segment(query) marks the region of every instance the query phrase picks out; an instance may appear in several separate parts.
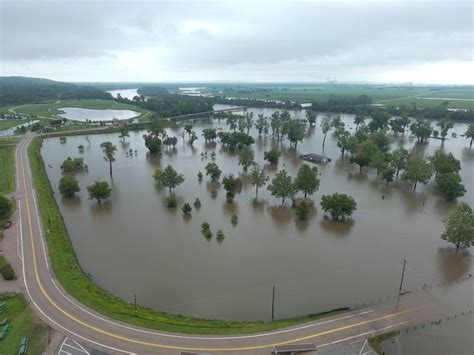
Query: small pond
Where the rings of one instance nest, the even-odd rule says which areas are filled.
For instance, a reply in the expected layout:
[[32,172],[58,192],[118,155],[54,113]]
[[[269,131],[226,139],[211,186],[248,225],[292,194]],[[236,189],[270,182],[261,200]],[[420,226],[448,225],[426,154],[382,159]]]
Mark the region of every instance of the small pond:
[[139,115],[139,113],[131,110],[123,110],[101,109],[90,109],[71,107],[64,107],[57,109],[62,112],[58,116],[71,120],[80,121],[110,121],[114,119],[122,120],[129,119],[135,117]]

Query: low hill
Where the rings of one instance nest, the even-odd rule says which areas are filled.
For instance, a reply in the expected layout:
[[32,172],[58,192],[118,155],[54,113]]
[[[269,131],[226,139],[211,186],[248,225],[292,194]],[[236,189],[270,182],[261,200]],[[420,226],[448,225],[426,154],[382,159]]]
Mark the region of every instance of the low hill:
[[14,76],[12,77],[0,77],[0,106],[42,102],[48,100],[63,99],[61,100],[72,99],[112,99],[111,95],[99,89],[88,86],[55,81],[47,79]]

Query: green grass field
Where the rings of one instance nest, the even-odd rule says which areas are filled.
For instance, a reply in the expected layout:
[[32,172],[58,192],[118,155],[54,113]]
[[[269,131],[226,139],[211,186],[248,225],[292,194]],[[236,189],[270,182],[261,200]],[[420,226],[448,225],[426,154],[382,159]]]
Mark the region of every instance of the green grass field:
[[47,346],[48,330],[47,326],[42,323],[33,313],[23,296],[19,294],[4,294],[0,296],[0,302],[6,301],[7,305],[4,311],[0,315],[0,321],[6,318],[10,318],[11,330],[3,341],[0,342],[0,355],[6,355],[17,354],[22,336],[28,336],[29,344],[27,354],[40,354],[44,352]]
[[52,118],[58,117],[60,108],[65,107],[72,107],[92,109],[103,109],[126,110],[130,110],[138,112],[141,115],[145,115],[148,111],[136,106],[109,100],[65,100],[63,101],[57,101],[49,103],[35,104],[18,106],[14,108],[15,112],[22,114],[31,114],[43,117]]
[[429,108],[438,107],[446,101],[449,101],[447,108],[462,109],[474,109],[474,100],[462,99],[451,100],[448,98],[444,99],[444,98],[435,97],[430,94],[426,97],[422,96],[413,98],[404,98],[400,99],[392,100],[388,102],[381,102],[388,106],[399,106],[404,105],[408,107],[412,107],[412,103],[416,103],[416,106],[420,108]]
[[16,139],[0,139],[0,165],[1,169],[0,180],[0,195],[4,195],[15,191],[15,163],[14,156],[15,150],[18,140]]
[[[455,108],[470,109],[474,108],[474,88],[448,88],[444,89],[420,87],[369,87],[365,86],[357,87],[327,87],[307,86],[309,87],[278,88],[274,88],[270,91],[258,91],[254,88],[250,88],[248,92],[238,92],[247,89],[237,87],[232,90],[227,89],[222,92],[227,97],[258,99],[293,100],[301,102],[314,100],[319,101],[325,101],[332,95],[344,97],[352,97],[360,95],[366,95],[372,98],[374,103],[382,103],[388,105],[405,105],[410,106],[412,101],[416,101],[418,107],[431,107],[438,106],[445,101],[443,98],[450,99],[465,99],[463,100],[451,100],[448,108]],[[218,91],[210,91],[215,95]],[[425,98],[437,98],[432,100]]]
[[40,151],[42,142],[40,138],[34,138],[28,149],[28,154],[42,219],[44,226],[52,266],[56,276],[65,290],[80,302],[109,317],[132,324],[149,328],[173,332],[197,334],[238,334],[268,331],[293,325],[341,313],[346,310],[340,310],[329,312],[319,316],[311,316],[271,322],[239,322],[199,319],[163,313],[144,307],[138,307],[138,316],[135,316],[134,306],[102,289],[83,274],[75,256],[73,248],[61,214],[55,200]]
[[15,119],[7,120],[0,120],[0,131],[3,130],[9,129],[9,128],[17,126],[22,124],[26,122],[25,120]]

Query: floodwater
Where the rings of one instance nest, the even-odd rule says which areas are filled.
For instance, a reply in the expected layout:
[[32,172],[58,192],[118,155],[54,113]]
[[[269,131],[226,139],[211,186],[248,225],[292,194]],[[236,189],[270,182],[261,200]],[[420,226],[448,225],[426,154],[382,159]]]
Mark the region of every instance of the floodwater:
[[139,95],[138,94],[137,89],[118,89],[120,90],[116,90],[106,91],[106,92],[110,93],[115,99],[119,93],[122,98],[126,98],[130,100],[133,100],[134,97]]
[[81,121],[110,121],[114,119],[122,120],[129,119],[135,117],[139,115],[139,113],[131,110],[123,110],[101,109],[90,109],[70,107],[64,107],[59,109],[61,112],[59,116],[66,118],[70,120]]
[[[57,137],[44,140],[42,152],[52,185],[81,266],[101,287],[126,300],[132,300],[135,292],[139,304],[163,311],[192,316],[234,320],[268,320],[271,316],[272,287],[275,286],[275,318],[286,318],[315,313],[346,306],[352,307],[393,298],[398,292],[403,259],[408,259],[403,290],[414,290],[427,283],[455,281],[466,277],[474,268],[470,251],[454,254],[452,247],[439,238],[444,229],[442,222],[455,208],[456,203],[443,201],[432,181],[426,186],[420,185],[415,193],[406,183],[395,182],[386,187],[371,169],[360,173],[358,167],[341,158],[334,137],[329,132],[324,151],[319,126],[323,115],[318,115],[317,125],[299,145],[297,153],[286,141],[281,147],[283,153],[279,166],[295,176],[302,163],[298,155],[312,152],[326,155],[334,160],[319,167],[321,174],[320,190],[314,195],[316,208],[306,222],[296,221],[290,202],[281,207],[281,200],[271,196],[265,188],[260,190],[261,205],[253,207],[254,189],[238,164],[238,156],[222,149],[220,144],[206,146],[200,131],[212,124],[219,129],[227,129],[224,122],[194,123],[199,139],[193,148],[179,138],[177,148],[163,152],[162,157],[147,156],[141,132],[130,132],[130,137],[123,141],[115,134],[68,137],[62,145]],[[418,149],[426,156],[439,149],[452,152],[462,163],[462,177],[468,193],[460,200],[474,205],[473,183],[474,151],[468,151],[468,141],[459,135],[466,130],[466,124],[456,124],[454,130],[459,137],[447,140],[442,147],[440,140],[429,140],[429,144]],[[181,209],[166,209],[167,190],[155,185],[152,176],[155,169],[170,164],[187,179],[175,192],[180,206],[198,197],[203,204],[200,210],[193,209],[191,218],[183,218]],[[216,151],[215,161],[225,174],[232,173],[243,177],[243,191],[236,195],[233,205],[225,202],[225,190],[205,176],[200,184],[196,176],[211,159],[211,151]],[[347,193],[355,197],[358,207],[350,222],[334,222],[324,217],[319,204],[321,195],[335,192]],[[76,175],[82,190],[75,199],[63,199],[57,192],[61,162],[68,157],[83,157],[90,170]],[[109,181],[113,189],[112,199],[100,205],[87,199],[86,186],[98,179]],[[99,144],[110,140],[118,149],[113,167],[114,177],[111,181]],[[257,162],[263,166],[263,153],[273,145],[271,137],[257,139],[253,146]],[[392,147],[414,148],[415,138],[398,137]],[[214,237],[209,242],[201,235],[200,224],[205,221],[210,224]],[[342,115],[342,119],[354,132],[353,115]],[[215,235],[220,228],[227,238],[221,243],[216,242]],[[230,222],[232,213],[238,214],[239,224],[234,228]],[[177,136],[186,122],[167,133]],[[272,109],[252,109],[256,113],[272,114]],[[273,177],[277,170],[267,166],[267,172]],[[294,116],[304,117],[303,111],[291,111]],[[78,153],[78,145],[85,145],[84,153]],[[217,193],[215,200],[210,196],[214,189]],[[127,157],[129,149],[138,151]],[[207,157],[201,157],[201,152],[208,152]]]
[[40,122],[37,120],[25,120],[25,123],[12,127],[8,129],[2,130],[0,130],[0,137],[6,137],[14,135],[16,130],[23,126],[26,127],[27,127],[36,123],[36,122]]

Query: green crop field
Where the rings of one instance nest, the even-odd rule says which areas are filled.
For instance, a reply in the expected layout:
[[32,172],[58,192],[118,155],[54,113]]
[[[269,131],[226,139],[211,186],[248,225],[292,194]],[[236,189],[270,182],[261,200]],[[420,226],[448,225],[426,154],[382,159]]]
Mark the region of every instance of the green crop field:
[[438,107],[446,101],[450,102],[449,103],[446,108],[461,109],[474,109],[474,100],[462,99],[454,99],[434,97],[430,94],[429,97],[423,97],[425,96],[410,98],[404,98],[392,100],[385,102],[381,102],[387,106],[399,106],[403,105],[408,106],[412,106],[413,103],[416,103],[416,106],[420,108],[427,108]]
[[412,102],[417,102],[417,107],[433,107],[441,105],[445,101],[449,101],[448,108],[453,108],[470,109],[474,108],[474,88],[465,87],[461,88],[406,87],[389,87],[365,86],[363,85],[359,87],[355,86],[347,87],[348,86],[337,87],[326,86],[290,87],[264,87],[266,88],[236,86],[231,88],[226,88],[221,91],[217,90],[211,90],[210,93],[215,94],[221,93],[228,97],[255,99],[292,100],[300,102],[309,101],[325,101],[332,95],[343,97],[353,97],[361,95],[366,95],[372,98],[374,104],[380,103],[387,105],[405,105],[410,106]]
[[142,115],[146,114],[148,112],[139,107],[110,100],[66,100],[62,101],[59,101],[48,103],[25,105],[14,107],[15,112],[22,114],[30,114],[50,118],[58,117],[60,110],[58,109],[65,107],[71,107],[91,109],[99,109],[130,110],[135,111]]

